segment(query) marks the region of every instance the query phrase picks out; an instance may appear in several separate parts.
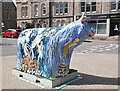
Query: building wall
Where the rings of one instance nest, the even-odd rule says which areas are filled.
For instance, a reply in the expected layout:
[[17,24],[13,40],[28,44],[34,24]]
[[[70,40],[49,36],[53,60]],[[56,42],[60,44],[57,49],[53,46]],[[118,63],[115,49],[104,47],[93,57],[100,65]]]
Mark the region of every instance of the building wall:
[[[57,26],[57,21],[60,21],[60,27],[62,25],[62,21],[65,21],[65,25],[67,25],[69,23],[75,21],[73,20],[73,2],[68,2],[68,13],[66,13],[64,12],[64,8],[63,8],[63,13],[61,14],[60,13],[57,15],[55,14],[55,5],[56,5],[56,3],[58,3],[58,4],[63,3],[63,5],[64,5],[64,2],[57,2],[57,1],[56,2],[52,2],[52,27],[59,27]],[[64,7],[64,6],[63,6]],[[59,9],[60,9],[60,8]]]
[[[46,1],[38,2],[32,2],[31,4],[27,2],[17,2],[17,7],[18,5],[17,10],[17,16],[18,14],[17,19],[17,26],[20,26],[22,22],[36,23],[40,23],[40,27],[42,27],[42,25],[45,21],[46,25],[46,27],[56,27],[56,23],[58,19],[61,23],[63,19],[64,20],[66,25],[71,22],[73,22],[73,2],[69,2],[68,5],[68,12],[67,14],[63,13],[62,15],[55,15],[55,4],[58,3],[63,3],[65,2],[61,2],[55,1],[56,2],[51,2],[51,6],[50,7],[50,2],[47,0]],[[21,9],[23,7],[28,7],[28,17],[21,17],[21,12],[22,14]],[[45,4],[46,6],[46,15],[42,15],[42,4]],[[35,16],[34,13],[34,6],[37,5],[38,5],[38,16]],[[51,22],[51,26],[50,24]]]
[[[4,26],[3,30],[10,29],[10,28],[14,28],[15,30],[16,26],[16,8],[14,4],[12,3],[14,2],[2,2],[2,17],[3,15],[2,20],[3,24],[4,22]],[[8,19],[8,17],[9,17],[9,18]]]
[[[94,26],[96,26],[95,32],[96,30],[96,36],[101,36],[101,37],[105,36],[107,37],[111,35],[118,34],[118,31],[114,31],[113,28],[116,26],[120,27],[120,24],[118,24],[120,20],[120,18],[118,18],[118,20],[117,22],[113,24],[114,23],[112,22],[117,20],[116,17],[120,17],[117,15],[118,16],[114,15],[114,19],[112,16],[112,20],[109,16],[106,15],[110,14],[108,15],[112,14],[116,14],[120,12],[120,9],[118,9],[118,1],[116,1],[116,8],[115,10],[111,10],[111,4],[110,0],[107,2],[98,2],[97,0],[96,5],[96,11],[92,12],[91,10],[89,13],[85,11],[85,15],[88,16],[87,19],[87,20],[90,24],[89,25],[93,27]],[[81,8],[81,2],[76,2],[75,5],[75,11],[74,11],[75,13],[75,18],[76,18],[75,21],[78,17],[77,18],[76,16],[80,16],[82,15]],[[106,35],[105,33],[103,34],[101,33],[100,35],[100,32],[98,34],[97,31],[100,31],[99,25],[100,26],[101,26],[101,30],[102,32],[104,29],[104,33],[106,30]],[[90,10],[92,6],[90,3]],[[105,23],[106,27],[105,29],[104,25]],[[85,4],[85,8],[86,10],[86,6]],[[89,17],[94,16],[91,18]],[[100,24],[99,22],[101,22],[101,25]],[[106,21],[104,22],[101,21]],[[95,23],[96,21],[96,25]]]

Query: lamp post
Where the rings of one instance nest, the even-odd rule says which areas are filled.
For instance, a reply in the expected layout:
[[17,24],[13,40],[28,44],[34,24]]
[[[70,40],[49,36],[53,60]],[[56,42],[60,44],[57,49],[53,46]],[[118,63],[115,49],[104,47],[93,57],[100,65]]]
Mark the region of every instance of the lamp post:
[[0,32],[2,32],[3,24],[5,24],[1,22],[3,22],[2,19],[3,18],[2,15],[3,17],[2,13],[3,15],[2,10],[2,0],[0,0]]
[[[30,19],[32,20],[32,13],[31,12],[32,12],[31,8],[32,10],[31,6],[32,8],[32,2],[30,1],[29,5],[30,3]],[[33,21],[31,21],[31,22],[32,22]]]
[[101,15],[102,13],[102,0],[101,1]]

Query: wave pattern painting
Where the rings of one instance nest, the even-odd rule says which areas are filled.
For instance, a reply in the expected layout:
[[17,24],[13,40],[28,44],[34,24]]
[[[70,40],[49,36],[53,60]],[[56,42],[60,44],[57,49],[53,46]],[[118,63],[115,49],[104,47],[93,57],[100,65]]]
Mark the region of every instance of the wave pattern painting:
[[82,23],[81,23],[80,20],[73,22],[64,27],[48,28],[43,28],[27,29],[21,32],[18,39],[18,48],[17,65],[17,69],[26,73],[41,76],[47,78],[55,78],[65,76],[69,71],[69,67],[72,53],[75,47],[76,47],[81,44],[84,40],[89,38],[92,31],[89,27],[88,27],[86,22]]

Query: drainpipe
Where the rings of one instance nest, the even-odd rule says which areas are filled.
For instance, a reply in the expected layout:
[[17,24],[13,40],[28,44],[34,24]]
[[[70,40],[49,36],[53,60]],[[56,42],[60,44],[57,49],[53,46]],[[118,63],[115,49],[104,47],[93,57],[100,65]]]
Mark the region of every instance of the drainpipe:
[[101,1],[101,15],[102,13],[102,0]]
[[75,0],[73,0],[73,21],[74,23],[74,9],[75,5],[74,4],[75,4]]
[[49,2],[49,27],[52,27],[52,4],[51,0]]
[[3,26],[4,23],[3,18],[4,20],[3,13],[4,15],[2,5],[2,0],[0,0],[0,31],[1,33],[3,28],[4,24]]

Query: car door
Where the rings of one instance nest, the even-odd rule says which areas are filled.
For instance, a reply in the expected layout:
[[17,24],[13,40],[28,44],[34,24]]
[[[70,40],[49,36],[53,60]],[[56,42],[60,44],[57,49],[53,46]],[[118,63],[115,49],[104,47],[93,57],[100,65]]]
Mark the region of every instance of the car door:
[[5,32],[4,36],[8,36],[8,32],[10,31],[6,30],[5,31]]
[[12,30],[8,30],[8,36],[11,36],[12,32]]

